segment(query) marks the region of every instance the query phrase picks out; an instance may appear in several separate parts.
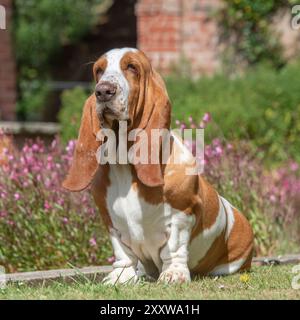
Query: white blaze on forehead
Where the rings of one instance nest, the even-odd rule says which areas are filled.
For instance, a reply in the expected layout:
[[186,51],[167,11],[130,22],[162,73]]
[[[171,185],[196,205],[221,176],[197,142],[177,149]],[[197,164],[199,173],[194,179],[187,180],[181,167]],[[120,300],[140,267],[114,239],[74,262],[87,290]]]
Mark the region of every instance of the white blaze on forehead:
[[129,92],[129,84],[122,71],[120,65],[120,63],[124,55],[129,52],[137,52],[137,49],[131,48],[124,48],[120,49],[113,49],[109,51],[104,55],[107,60],[107,65],[104,73],[100,79],[100,82],[105,81],[109,81],[107,82],[114,83],[117,87],[117,96],[118,102],[122,105],[127,109],[128,100]]
[[109,61],[111,62],[115,61],[119,64],[120,61],[125,54],[129,52],[137,52],[138,50],[134,48],[122,48],[120,49],[113,49],[104,54],[106,55],[104,56],[108,59],[108,63]]

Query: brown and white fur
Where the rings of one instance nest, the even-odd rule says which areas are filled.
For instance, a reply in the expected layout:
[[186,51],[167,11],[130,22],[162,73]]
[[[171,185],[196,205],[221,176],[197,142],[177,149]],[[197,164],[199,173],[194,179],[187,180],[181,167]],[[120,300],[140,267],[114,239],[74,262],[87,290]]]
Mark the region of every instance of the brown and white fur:
[[[223,275],[249,269],[251,265],[253,242],[252,229],[244,216],[209,185],[202,175],[185,175],[185,168],[195,166],[195,160],[178,137],[174,136],[170,154],[170,158],[179,153],[182,157],[179,164],[140,164],[98,164],[95,154],[101,143],[96,138],[96,133],[104,127],[110,127],[117,131],[116,120],[126,120],[131,129],[140,128],[148,132],[152,129],[170,128],[171,107],[163,80],[153,69],[147,57],[138,49],[125,48],[112,50],[100,57],[94,66],[94,76],[97,83],[95,92],[88,99],[84,107],[81,125],[72,165],[63,186],[70,191],[80,191],[91,185],[92,194],[110,234],[115,257],[112,271],[103,281],[108,284],[136,282],[140,273],[144,273],[149,276],[160,281],[171,283],[190,281],[191,275]],[[104,85],[115,88],[109,92],[109,97],[100,97]],[[149,137],[149,146],[154,143]],[[161,144],[154,147],[161,148]]]

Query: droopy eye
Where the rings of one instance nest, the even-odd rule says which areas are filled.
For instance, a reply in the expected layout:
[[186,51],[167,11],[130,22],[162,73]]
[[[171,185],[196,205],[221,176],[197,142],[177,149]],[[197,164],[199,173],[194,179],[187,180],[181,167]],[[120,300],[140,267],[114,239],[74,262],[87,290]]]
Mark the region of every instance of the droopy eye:
[[104,72],[105,71],[101,68],[98,68],[96,71],[96,73],[98,78],[102,76]]
[[128,70],[136,74],[138,73],[138,71],[135,65],[131,64],[128,64],[127,66],[127,70]]

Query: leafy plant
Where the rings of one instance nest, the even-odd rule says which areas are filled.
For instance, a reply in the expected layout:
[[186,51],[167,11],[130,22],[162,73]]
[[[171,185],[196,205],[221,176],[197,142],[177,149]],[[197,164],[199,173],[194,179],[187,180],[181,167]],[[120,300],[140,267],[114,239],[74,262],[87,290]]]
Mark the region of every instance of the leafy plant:
[[58,115],[58,118],[62,127],[61,134],[62,141],[66,143],[72,139],[76,139],[78,135],[78,131],[80,126],[81,116],[84,104],[89,94],[83,89],[78,87],[73,89],[67,90],[64,91],[61,97],[62,105],[61,109]]
[[[100,4],[107,0],[89,0],[85,1],[77,0],[42,0],[38,1],[29,0],[25,1],[17,0],[15,2],[14,28],[15,40],[15,49],[19,74],[18,74],[20,94],[20,101],[18,104],[18,109],[19,117],[25,119],[29,117],[36,118],[38,109],[42,109],[47,95],[45,91],[45,84],[51,77],[50,72],[52,64],[55,62],[65,44],[75,43],[87,33],[97,21],[97,15],[93,14],[96,5]],[[42,92],[38,91],[42,88]]]
[[[296,1],[292,0],[241,0],[224,0],[225,4],[222,10],[220,10],[219,17],[222,32],[221,36],[227,45],[226,55],[228,60],[237,58],[249,64],[255,64],[259,62],[268,61],[275,67],[279,67],[284,64],[284,60],[282,56],[281,47],[278,41],[276,34],[270,30],[271,19],[278,10],[282,8],[287,8]],[[234,64],[234,61],[229,61],[229,64]]]
[[186,78],[172,76],[167,79],[167,85],[173,108],[173,124],[176,119],[187,120],[189,115],[197,119],[206,111],[210,112],[214,120],[206,131],[206,138],[219,137],[225,136],[229,140],[241,139],[249,141],[255,148],[260,157],[264,159],[265,163],[272,164],[287,160],[291,157],[300,162],[300,142],[298,138],[300,131],[300,119],[297,115],[300,111],[300,83],[298,75],[300,71],[300,62],[290,64],[278,71],[273,70],[267,66],[262,65],[247,71],[244,75],[231,78],[223,74],[216,75],[212,77],[203,77],[196,81]]

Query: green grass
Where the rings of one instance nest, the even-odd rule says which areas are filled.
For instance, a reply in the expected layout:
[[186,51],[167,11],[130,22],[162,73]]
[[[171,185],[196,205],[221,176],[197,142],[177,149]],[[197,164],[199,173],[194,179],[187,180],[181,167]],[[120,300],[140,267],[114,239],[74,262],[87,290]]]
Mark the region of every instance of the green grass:
[[123,286],[107,287],[99,283],[84,279],[70,284],[55,282],[47,285],[31,286],[24,284],[10,284],[4,289],[0,290],[0,299],[119,299],[123,300],[130,299],[300,299],[300,290],[294,290],[291,286],[291,279],[296,275],[292,273],[292,265],[280,266],[254,267],[250,273],[244,274],[236,274],[232,276],[213,278],[207,277],[192,281],[190,284],[178,285],[165,285],[145,282],[134,286],[127,285]]

